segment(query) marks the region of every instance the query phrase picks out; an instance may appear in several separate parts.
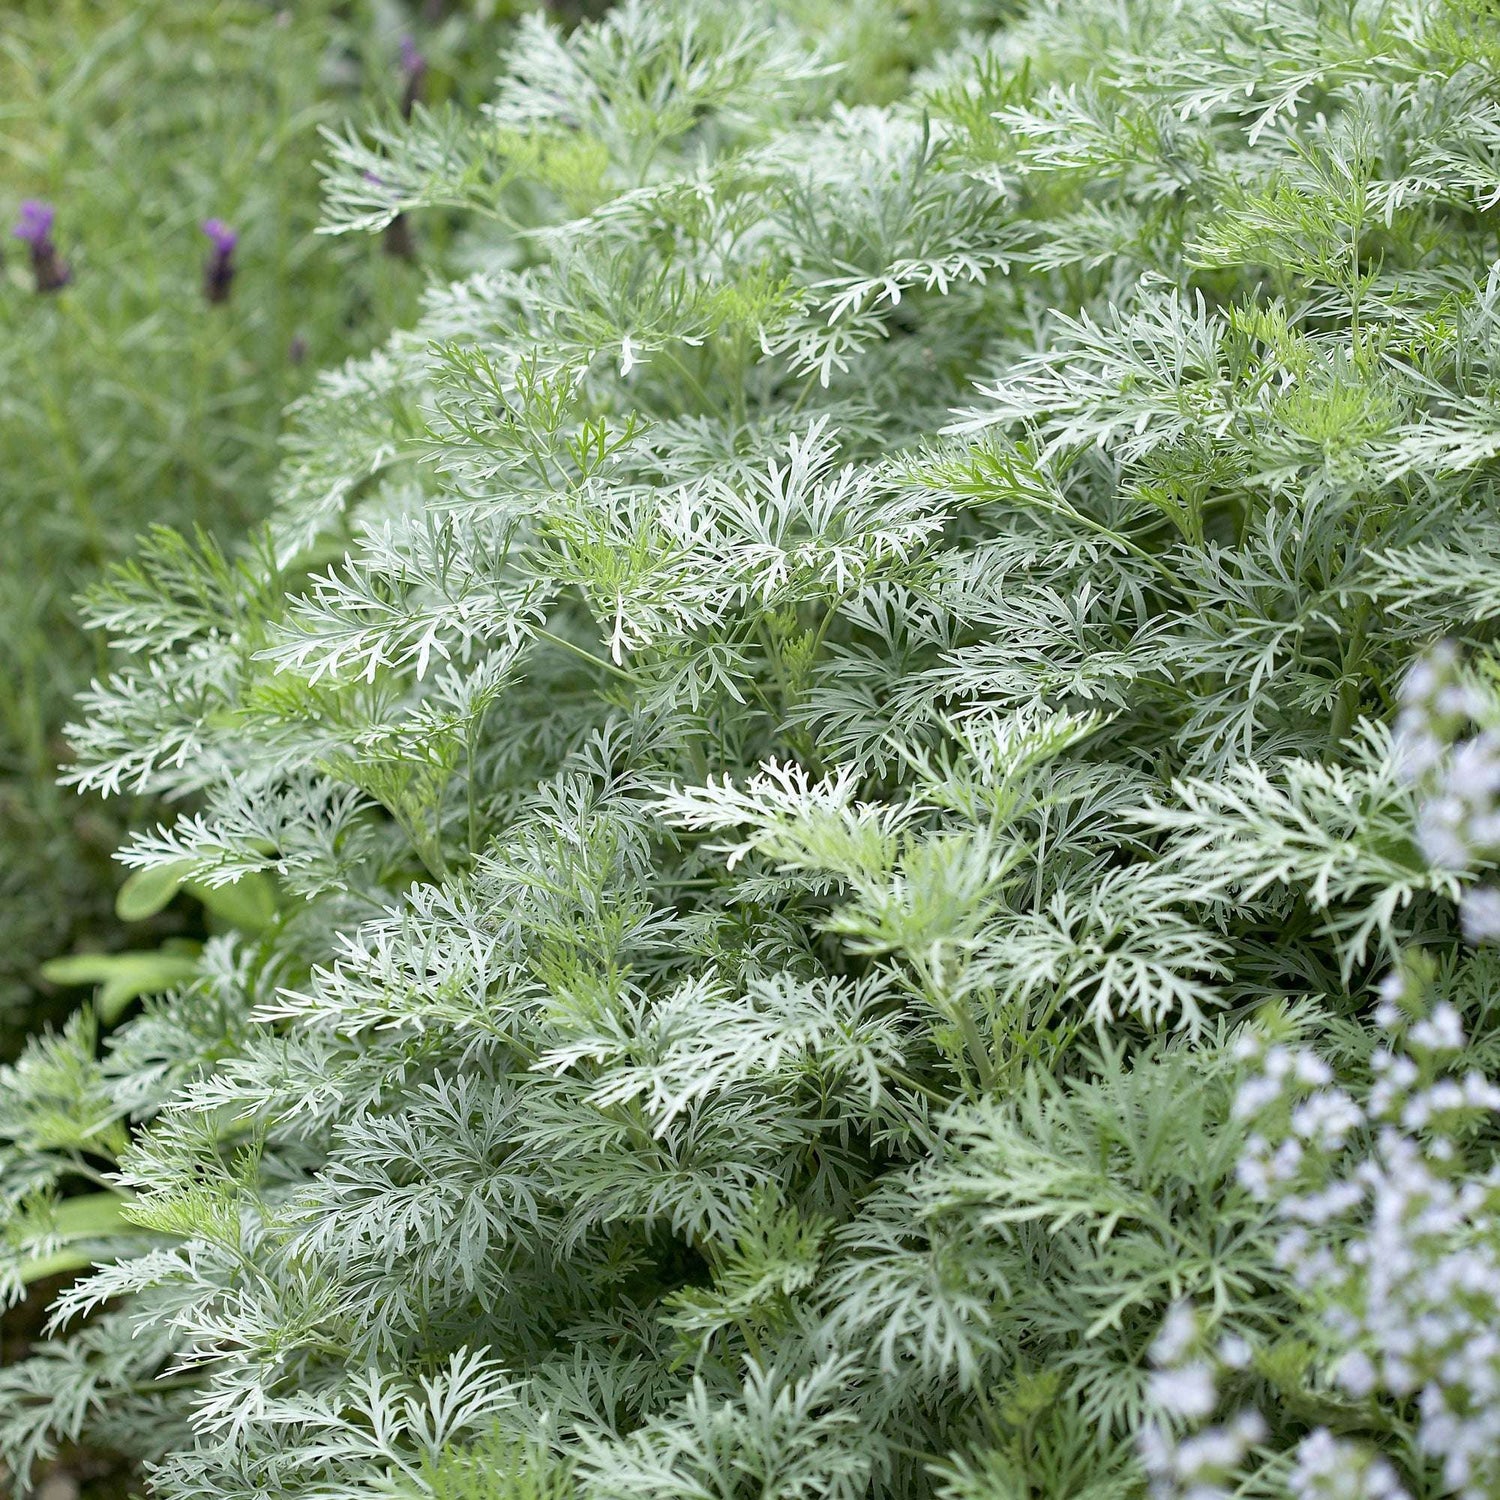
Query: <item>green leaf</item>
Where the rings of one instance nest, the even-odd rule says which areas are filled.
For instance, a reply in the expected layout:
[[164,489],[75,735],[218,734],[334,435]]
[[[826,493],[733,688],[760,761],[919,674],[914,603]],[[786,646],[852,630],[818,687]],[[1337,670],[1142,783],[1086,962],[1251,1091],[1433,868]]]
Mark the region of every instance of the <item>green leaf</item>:
[[180,891],[186,891],[228,925],[250,932],[261,932],[276,916],[276,889],[269,876],[254,873],[244,875],[227,885],[215,886],[190,878],[195,861],[183,860],[134,872],[123,884],[116,897],[116,915],[124,922],[142,921],[162,910]]
[[97,1002],[101,1017],[107,1024],[117,1020],[131,1001],[143,995],[163,992],[195,978],[198,968],[198,945],[180,944],[169,948],[108,954],[78,954],[52,960],[41,967],[42,977],[52,983],[67,986],[100,985]]
[[178,893],[193,868],[193,861],[182,860],[134,872],[124,883],[117,894],[115,905],[116,914],[122,921],[131,922],[143,920],[161,911]]
[[78,1242],[85,1242],[107,1237],[132,1228],[121,1212],[129,1201],[127,1195],[106,1190],[64,1200],[55,1207],[53,1237],[64,1241],[63,1247],[49,1254],[35,1257],[22,1263],[18,1274],[24,1285],[72,1271],[85,1269],[95,1264],[95,1257],[78,1246]]
[[226,885],[214,886],[195,880],[185,882],[185,889],[216,917],[233,927],[253,934],[262,931],[274,921],[277,913],[277,894],[275,884],[269,876],[251,872]]

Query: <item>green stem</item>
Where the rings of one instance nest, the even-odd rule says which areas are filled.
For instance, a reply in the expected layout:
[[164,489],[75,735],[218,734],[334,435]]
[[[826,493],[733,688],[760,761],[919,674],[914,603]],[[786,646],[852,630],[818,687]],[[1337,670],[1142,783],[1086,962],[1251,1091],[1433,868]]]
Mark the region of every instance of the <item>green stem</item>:
[[1341,658],[1341,675],[1337,699],[1330,723],[1327,751],[1328,758],[1334,757],[1351,728],[1360,703],[1360,692],[1363,675],[1362,666],[1371,605],[1365,598],[1356,609],[1347,646]]
[[971,1009],[967,1004],[961,1002],[952,1008],[964,1039],[966,1049],[977,1072],[981,1088],[987,1093],[994,1093],[997,1080],[993,1062],[981,1036]]
[[642,686],[639,677],[605,658],[597,656],[584,648],[542,627],[535,627],[535,633],[537,637],[574,654],[596,667],[600,667],[636,687]]

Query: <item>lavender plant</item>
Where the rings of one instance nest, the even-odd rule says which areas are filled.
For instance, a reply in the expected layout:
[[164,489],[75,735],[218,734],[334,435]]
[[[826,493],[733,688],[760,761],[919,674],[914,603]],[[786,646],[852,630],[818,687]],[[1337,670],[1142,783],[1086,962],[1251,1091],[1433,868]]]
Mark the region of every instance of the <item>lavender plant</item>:
[[[0,610],[8,656],[0,681],[0,1055],[13,1056],[19,1026],[38,1011],[37,967],[72,946],[117,947],[123,939],[110,910],[120,872],[109,861],[122,821],[54,786],[69,700],[105,662],[80,631],[72,598],[157,523],[233,538],[267,510],[284,405],[308,387],[315,367],[368,349],[414,313],[423,273],[363,245],[318,239],[317,129],[371,108],[394,109],[406,85],[400,54],[401,27],[417,27],[434,59],[423,86],[430,104],[473,79],[488,86],[509,6],[486,5],[443,19],[393,7],[357,16],[325,0],[278,9],[255,0],[151,0],[125,6],[19,0],[5,7],[0,64],[0,404]],[[204,266],[198,221],[220,226],[214,265]],[[431,222],[423,252],[430,260],[446,243],[444,224]],[[225,233],[243,241],[233,261]]]
[[1494,151],[1500,56],[1481,0],[992,6],[630,0],[566,35],[540,16],[522,24],[495,95],[475,114],[427,112],[330,139],[325,212],[335,235],[462,218],[465,276],[430,288],[415,326],[321,378],[301,405],[270,524],[237,547],[161,532],[87,604],[117,655],[70,730],[81,787],[179,804],[119,851],[140,880],[276,893],[259,921],[208,942],[191,977],[97,1039],[91,1020],[34,1044],[0,1091],[9,1279],[70,1258],[49,1345],[0,1377],[0,1440],[16,1473],[80,1430],[131,1449],[160,1497],[934,1497],[1489,1494],[1495,1484],[1495,967],[1482,915],[1494,845],[1484,682],[1496,614]]

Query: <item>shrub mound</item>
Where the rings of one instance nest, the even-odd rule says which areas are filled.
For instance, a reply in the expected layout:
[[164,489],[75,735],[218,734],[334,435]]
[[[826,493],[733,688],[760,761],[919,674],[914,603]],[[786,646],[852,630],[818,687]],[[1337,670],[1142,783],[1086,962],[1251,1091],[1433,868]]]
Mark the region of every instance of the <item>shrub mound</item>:
[[94,1266],[59,1297],[54,1341],[0,1378],[0,1439],[18,1471],[80,1427],[141,1456],[159,1497],[729,1497],[1493,1494],[1500,1481],[1496,1109],[1500,1043],[1492,893],[1500,711],[1489,664],[1499,603],[1500,283],[1492,273],[1500,182],[1500,49],[1487,0],[1245,0],[1034,7],[631,0],[570,34],[526,22],[490,105],[337,139],[327,177],[330,228],[380,232],[436,208],[468,216],[467,273],[377,354],[325,375],[302,409],[271,526],[238,552],[163,532],[88,607],[122,655],[71,731],[83,786],[180,799],[182,815],[125,845],[143,907],[185,878],[217,891],[228,920],[189,980],[96,1040],[91,1018],[33,1046],[0,1091],[12,1276],[59,1254]]

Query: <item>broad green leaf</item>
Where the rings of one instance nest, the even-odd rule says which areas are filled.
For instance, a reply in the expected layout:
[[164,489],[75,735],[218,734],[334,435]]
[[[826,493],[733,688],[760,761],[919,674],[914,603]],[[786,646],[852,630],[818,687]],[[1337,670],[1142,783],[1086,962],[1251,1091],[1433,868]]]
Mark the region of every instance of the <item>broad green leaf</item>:
[[130,1200],[125,1194],[106,1190],[64,1200],[55,1208],[53,1237],[64,1242],[58,1250],[23,1262],[19,1272],[22,1283],[28,1284],[72,1271],[86,1269],[95,1263],[95,1258],[85,1249],[78,1248],[78,1243],[101,1239],[132,1228],[121,1212]]
[[178,893],[193,867],[193,861],[182,860],[134,872],[124,883],[117,894],[115,905],[116,914],[122,921],[131,922],[144,920],[164,909]]
[[231,926],[250,933],[258,933],[271,924],[277,913],[276,887],[272,879],[264,874],[250,873],[227,885],[214,886],[192,879],[185,883],[186,890],[215,916]]
[[52,960],[42,966],[41,976],[52,983],[67,986],[100,985],[97,1002],[101,1017],[107,1024],[117,1020],[131,1001],[143,995],[163,992],[191,980],[198,971],[197,946],[190,944],[175,944],[170,948],[109,954],[78,954]]

